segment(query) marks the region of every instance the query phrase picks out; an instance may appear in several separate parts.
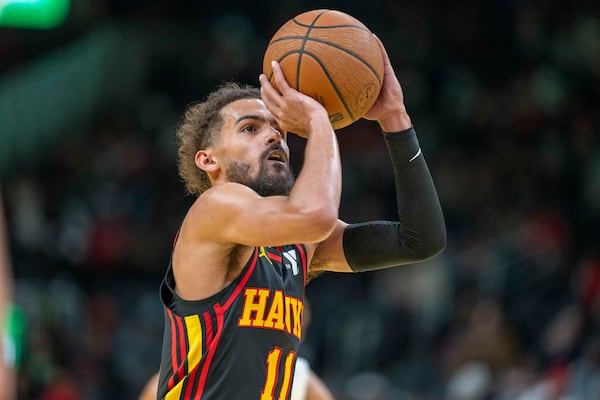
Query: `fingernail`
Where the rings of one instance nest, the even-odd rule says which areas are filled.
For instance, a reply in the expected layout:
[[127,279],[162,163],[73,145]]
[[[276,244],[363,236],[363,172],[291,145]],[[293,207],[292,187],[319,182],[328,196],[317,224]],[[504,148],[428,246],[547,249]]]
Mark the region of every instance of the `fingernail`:
[[271,60],[271,65],[273,68],[276,64],[276,61],[274,60],[272,62]]

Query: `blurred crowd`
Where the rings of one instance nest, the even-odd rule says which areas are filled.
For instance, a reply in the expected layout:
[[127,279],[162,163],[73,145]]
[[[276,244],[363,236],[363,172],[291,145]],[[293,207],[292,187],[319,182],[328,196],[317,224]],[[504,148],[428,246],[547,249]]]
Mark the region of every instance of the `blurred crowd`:
[[[359,17],[378,34],[386,45],[405,91],[407,105],[438,190],[447,222],[448,246],[444,253],[425,263],[358,275],[326,274],[308,283],[312,320],[301,352],[340,400],[600,400],[600,10],[591,0],[552,5],[537,1],[463,2],[446,7],[434,7],[427,1],[412,5],[383,0],[378,10],[352,2],[337,8]],[[169,260],[172,239],[192,198],[186,197],[176,171],[174,130],[184,106],[203,97],[218,82],[231,79],[255,84],[262,64],[262,51],[274,29],[297,12],[284,9],[285,2],[265,20],[231,10],[207,21],[199,28],[169,31],[170,41],[158,41],[142,92],[132,104],[107,105],[98,110],[94,118],[44,150],[38,160],[29,160],[3,182],[17,303],[27,317],[25,354],[18,372],[19,399],[134,399],[159,365],[164,321],[157,288]],[[338,132],[344,172],[341,218],[349,222],[396,218],[393,181],[385,147],[376,126],[364,120]],[[291,138],[292,160],[297,172],[302,160],[302,140]],[[153,35],[160,23],[143,15],[135,21]]]

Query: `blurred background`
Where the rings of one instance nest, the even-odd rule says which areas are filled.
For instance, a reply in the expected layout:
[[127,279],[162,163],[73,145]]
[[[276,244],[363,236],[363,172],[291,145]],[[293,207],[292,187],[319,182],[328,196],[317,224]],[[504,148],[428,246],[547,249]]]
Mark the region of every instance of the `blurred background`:
[[[19,399],[135,399],[160,362],[163,318],[157,290],[169,260],[172,239],[193,198],[186,197],[176,170],[174,131],[185,106],[202,98],[222,80],[257,84],[266,45],[279,26],[295,15],[314,8],[335,8],[357,17],[384,41],[405,92],[406,101],[440,196],[447,223],[448,245],[444,253],[425,263],[358,275],[327,274],[313,280],[306,289],[313,313],[301,352],[340,400],[600,400],[600,7],[597,0],[558,2],[532,0],[462,1],[440,4],[432,0],[258,1],[61,0],[58,10],[24,29],[10,25],[21,20],[0,3],[0,101],[0,175],[11,264],[2,282],[12,289],[13,316],[8,335],[14,339]],[[377,126],[366,120],[338,131],[344,172],[341,218],[349,222],[396,218],[393,181],[386,151]],[[302,140],[291,138],[292,160],[297,172],[302,160]]]

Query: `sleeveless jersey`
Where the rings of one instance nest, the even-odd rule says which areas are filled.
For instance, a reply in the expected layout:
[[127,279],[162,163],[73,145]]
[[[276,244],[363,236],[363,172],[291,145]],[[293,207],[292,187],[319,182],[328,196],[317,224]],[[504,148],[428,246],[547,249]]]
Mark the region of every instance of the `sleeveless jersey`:
[[297,352],[302,332],[302,317],[307,266],[305,249],[303,245],[289,245],[280,247],[257,247],[240,274],[230,285],[211,297],[197,301],[185,301],[175,293],[175,284],[171,264],[160,286],[160,295],[164,306],[165,324],[158,394],[158,399],[245,400],[289,400]]

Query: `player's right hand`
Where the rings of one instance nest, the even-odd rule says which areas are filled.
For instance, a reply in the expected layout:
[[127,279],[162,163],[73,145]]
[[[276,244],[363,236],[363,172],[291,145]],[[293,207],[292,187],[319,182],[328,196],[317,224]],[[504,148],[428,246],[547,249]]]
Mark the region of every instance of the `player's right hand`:
[[261,97],[266,107],[273,115],[283,130],[294,133],[305,138],[309,138],[313,124],[326,124],[330,127],[329,119],[325,108],[313,98],[302,93],[289,86],[284,76],[279,63],[273,61],[272,66],[274,82],[278,90],[272,85],[264,74],[259,75]]

